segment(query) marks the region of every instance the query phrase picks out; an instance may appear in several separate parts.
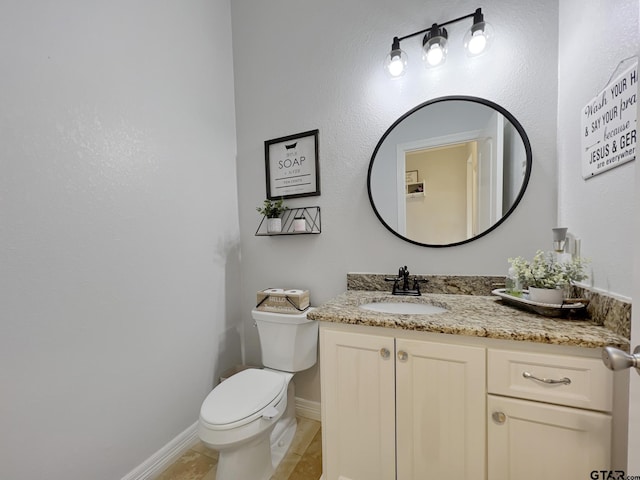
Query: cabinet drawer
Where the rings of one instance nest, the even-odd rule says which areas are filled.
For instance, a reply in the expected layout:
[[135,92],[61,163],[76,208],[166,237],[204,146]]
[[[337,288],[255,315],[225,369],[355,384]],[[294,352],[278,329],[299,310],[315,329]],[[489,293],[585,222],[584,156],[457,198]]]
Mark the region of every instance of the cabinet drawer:
[[488,392],[496,394],[557,404],[604,411],[612,411],[613,385],[613,372],[607,370],[600,359],[502,350],[488,350]]

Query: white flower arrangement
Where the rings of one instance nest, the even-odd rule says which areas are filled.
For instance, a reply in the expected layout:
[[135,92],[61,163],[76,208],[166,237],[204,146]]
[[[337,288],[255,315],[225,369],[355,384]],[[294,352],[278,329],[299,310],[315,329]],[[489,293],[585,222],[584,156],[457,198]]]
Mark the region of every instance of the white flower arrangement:
[[580,257],[574,257],[571,261],[565,262],[558,262],[553,252],[544,252],[539,249],[531,262],[530,262],[521,257],[514,258],[510,258],[509,261],[514,269],[518,279],[524,287],[547,288],[552,289],[559,288],[563,288],[573,282],[584,280],[589,276],[585,274],[586,265],[590,262],[588,260]]

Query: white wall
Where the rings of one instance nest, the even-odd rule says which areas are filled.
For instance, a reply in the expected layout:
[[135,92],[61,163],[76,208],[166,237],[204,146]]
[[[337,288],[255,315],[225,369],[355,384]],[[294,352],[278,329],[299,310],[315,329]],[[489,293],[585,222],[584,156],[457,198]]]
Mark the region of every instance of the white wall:
[[15,480],[27,479],[112,480],[123,476],[197,420],[199,408],[218,371],[238,361],[240,352],[237,309],[239,232],[236,197],[235,137],[229,1],[225,0],[152,0],[96,2],[32,0],[3,2],[0,13],[0,247],[0,478]]
[[[317,305],[346,289],[346,272],[395,272],[400,265],[407,265],[412,272],[426,274],[505,274],[510,256],[533,255],[538,248],[551,248],[551,229],[556,223],[556,146],[558,1],[524,2],[489,0],[482,4],[485,19],[496,29],[495,43],[486,56],[468,60],[460,44],[472,20],[452,25],[449,29],[450,46],[448,62],[439,71],[426,71],[420,64],[420,38],[405,41],[402,46],[413,62],[407,76],[393,82],[384,75],[382,64],[394,36],[400,36],[473,12],[478,5],[472,1],[418,0],[354,0],[348,1],[272,0],[268,2],[233,0],[232,13],[237,126],[240,227],[241,231],[243,290],[240,304],[247,312],[255,302],[255,291],[268,287],[310,288],[312,303]],[[503,106],[517,118],[529,135],[533,150],[533,170],[529,187],[516,213],[491,234],[463,246],[433,250],[403,242],[389,232],[377,221],[367,197],[366,178],[370,157],[380,136],[400,115],[428,99],[451,94],[480,96]],[[264,140],[318,128],[320,141],[321,196],[287,201],[291,206],[320,205],[322,209],[322,233],[316,236],[254,237],[260,218],[255,209],[265,197]],[[311,400],[320,400],[316,368],[297,377],[298,395]],[[250,320],[246,321],[247,362],[260,363],[258,336]]]
[[585,105],[603,89],[621,60],[638,54],[640,38],[638,31],[638,0],[591,0],[587,2],[576,0],[564,0],[560,2],[559,28],[558,157],[558,223],[582,239],[582,255],[592,260],[591,285],[598,289],[625,297],[632,297],[633,223],[630,219],[635,218],[633,199],[636,160],[586,180],[581,177],[581,114]]
[[[560,3],[559,22],[560,28],[558,114],[558,152],[559,186],[558,211],[559,222],[582,238],[582,254],[592,260],[592,284],[595,288],[624,297],[638,297],[640,282],[640,267],[638,242],[640,214],[640,175],[636,160],[584,181],[581,176],[581,112],[585,105],[605,87],[621,60],[639,54],[640,40],[640,13],[638,0],[620,0],[613,2],[598,0],[583,2],[575,0],[564,0]],[[640,467],[636,445],[640,435],[640,420],[639,415],[640,389],[635,373],[629,371],[631,395],[629,412],[628,473],[638,472]],[[637,308],[633,308],[631,349],[639,343],[638,328],[640,324]],[[625,444],[624,439],[615,438],[614,443]]]
[[[629,417],[628,448],[627,455],[628,461],[627,472],[640,472],[640,456],[637,455],[637,446],[640,441],[640,377],[630,371],[629,396]],[[640,238],[640,168],[635,168],[635,197],[634,224],[635,228],[634,233],[634,238]],[[635,299],[640,298],[640,243],[636,241],[634,244],[634,263],[633,261],[634,277],[633,292]],[[631,339],[631,346],[632,352],[640,343],[640,309],[633,307],[632,312]],[[640,120],[640,108],[637,112],[637,120]],[[640,27],[640,10],[638,13],[638,24]],[[640,95],[640,84],[636,87]]]

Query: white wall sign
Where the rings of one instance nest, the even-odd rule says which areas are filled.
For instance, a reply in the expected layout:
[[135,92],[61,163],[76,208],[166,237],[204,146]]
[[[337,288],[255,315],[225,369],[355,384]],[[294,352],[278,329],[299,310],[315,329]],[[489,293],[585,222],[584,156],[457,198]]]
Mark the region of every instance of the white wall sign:
[[632,66],[615,78],[595,97],[584,107],[582,114],[582,177],[586,179],[622,164],[636,159],[637,125],[637,100],[638,86],[637,67],[638,63],[636,59]]
[[320,184],[318,150],[318,129],[314,130],[266,141],[265,142],[266,188],[267,198],[271,200],[320,195]]

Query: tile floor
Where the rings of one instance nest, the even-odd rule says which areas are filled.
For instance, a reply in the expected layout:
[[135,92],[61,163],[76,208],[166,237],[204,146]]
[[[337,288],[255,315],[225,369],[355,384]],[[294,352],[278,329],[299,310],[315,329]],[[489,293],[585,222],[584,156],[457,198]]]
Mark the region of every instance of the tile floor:
[[[291,447],[271,478],[271,480],[318,480],[322,472],[321,432],[320,422],[302,417],[297,417],[298,425]],[[186,452],[160,475],[157,480],[215,480],[218,454],[214,451],[209,449],[200,442]]]

